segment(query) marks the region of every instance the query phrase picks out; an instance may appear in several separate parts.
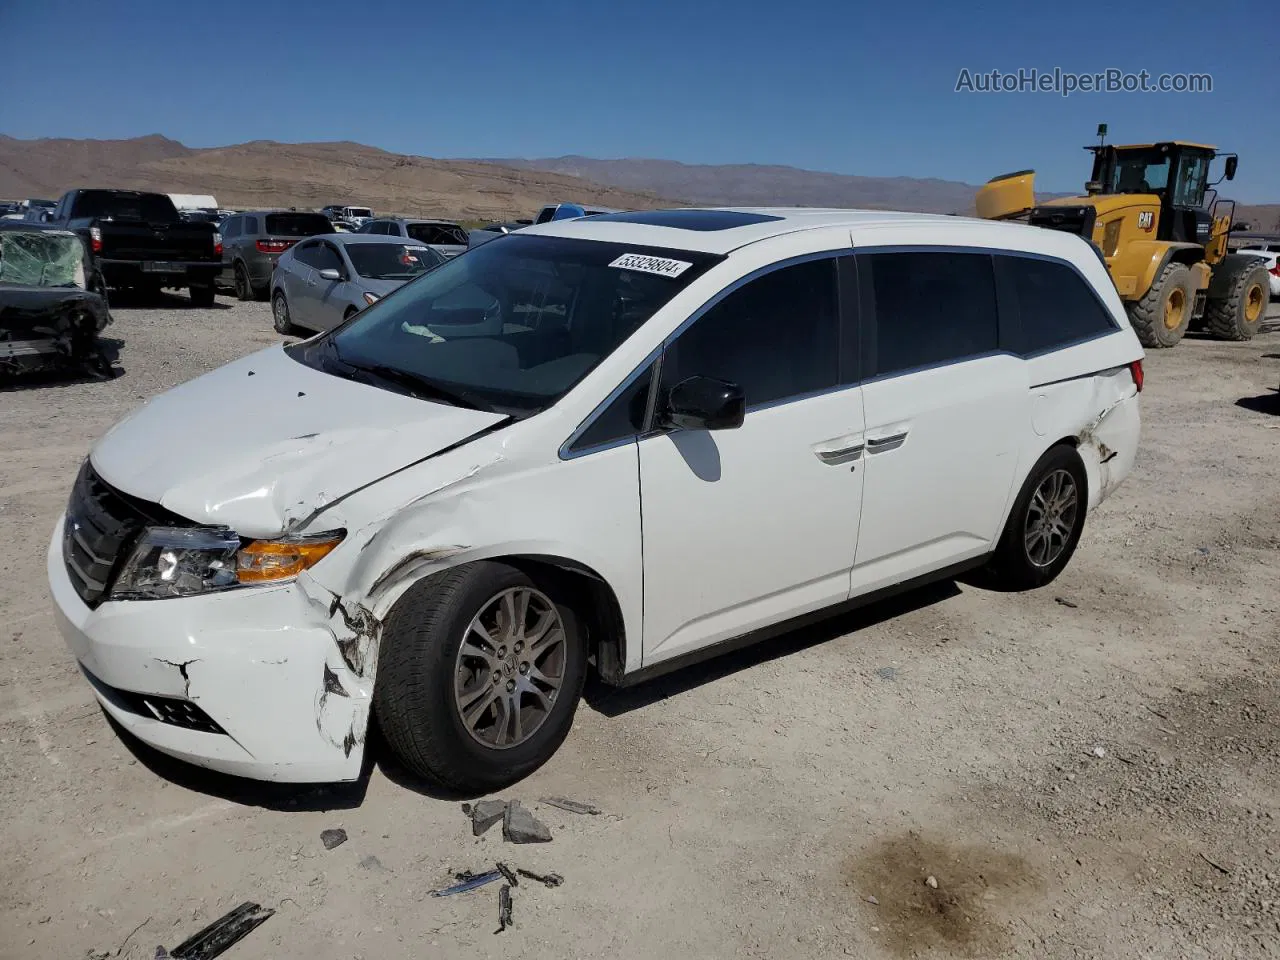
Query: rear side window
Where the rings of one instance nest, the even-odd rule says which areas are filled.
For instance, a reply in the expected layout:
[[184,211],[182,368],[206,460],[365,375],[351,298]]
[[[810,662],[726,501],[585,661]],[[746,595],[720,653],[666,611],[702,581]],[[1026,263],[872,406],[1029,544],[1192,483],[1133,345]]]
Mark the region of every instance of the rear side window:
[[244,216],[243,221],[242,232],[244,235],[255,236],[259,233],[259,218],[255,216]]
[[467,241],[459,228],[455,226],[442,224],[409,224],[407,228],[408,236],[422,243],[440,245],[465,245]]
[[265,216],[265,231],[267,235],[293,237],[309,237],[333,232],[333,227],[329,220],[321,214],[301,213],[278,213]]
[[697,319],[665,352],[663,364],[663,386],[668,389],[691,376],[706,376],[739,384],[750,407],[832,388],[839,383],[839,338],[835,258],[825,258],[779,268],[741,286]]
[[1061,262],[1008,255],[997,255],[997,262],[1006,279],[1005,289],[1013,293],[1019,319],[1019,353],[1035,354],[1112,332],[1117,329],[1115,323],[1086,280],[1067,264]]
[[872,376],[883,376],[932,365],[957,361],[996,351],[1000,339],[992,257],[986,254],[949,251],[897,252],[859,255],[860,275],[870,286],[875,311],[874,348],[868,355]]

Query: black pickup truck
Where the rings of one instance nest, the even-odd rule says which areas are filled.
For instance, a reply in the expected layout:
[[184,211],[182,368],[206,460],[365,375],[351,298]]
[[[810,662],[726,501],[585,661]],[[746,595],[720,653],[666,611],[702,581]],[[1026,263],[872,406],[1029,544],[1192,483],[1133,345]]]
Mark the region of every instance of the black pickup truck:
[[125,190],[75,189],[64,194],[53,211],[43,221],[78,233],[91,253],[96,272],[110,289],[156,292],[163,288],[187,288],[194,306],[211,306],[214,301],[214,283],[222,268],[222,238],[213,224],[184,222],[168,195]]

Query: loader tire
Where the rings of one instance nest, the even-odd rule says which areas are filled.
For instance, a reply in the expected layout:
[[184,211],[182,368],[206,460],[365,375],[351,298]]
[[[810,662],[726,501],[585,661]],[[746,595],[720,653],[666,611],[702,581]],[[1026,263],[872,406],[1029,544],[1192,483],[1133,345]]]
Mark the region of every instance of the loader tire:
[[1127,310],[1131,325],[1143,346],[1149,348],[1165,348],[1175,346],[1183,337],[1189,325],[1194,301],[1194,293],[1190,272],[1187,266],[1177,263],[1169,263],[1163,268],[1156,281],[1141,299],[1128,305]]
[[1269,299],[1269,282],[1268,271],[1262,262],[1242,270],[1232,282],[1225,297],[1212,299],[1207,302],[1205,312],[1207,330],[1216,338],[1234,341],[1243,341],[1251,339],[1255,336],[1266,313]]

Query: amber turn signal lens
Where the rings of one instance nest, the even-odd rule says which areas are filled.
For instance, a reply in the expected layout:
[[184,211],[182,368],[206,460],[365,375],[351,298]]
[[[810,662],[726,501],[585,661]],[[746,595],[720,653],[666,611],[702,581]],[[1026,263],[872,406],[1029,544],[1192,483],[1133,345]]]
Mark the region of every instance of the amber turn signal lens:
[[317,537],[268,541],[252,541],[241,548],[237,555],[238,577],[240,583],[263,583],[291,578],[317,563],[341,542],[343,534],[328,534]]

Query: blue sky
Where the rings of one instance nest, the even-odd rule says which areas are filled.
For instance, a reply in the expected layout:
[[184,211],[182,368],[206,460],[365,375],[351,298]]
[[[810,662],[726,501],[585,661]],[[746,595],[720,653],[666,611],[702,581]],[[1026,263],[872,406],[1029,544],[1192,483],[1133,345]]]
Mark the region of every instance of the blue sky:
[[[864,4],[843,0],[737,3],[718,0],[649,0],[626,3],[545,0],[240,2],[181,3],[140,0],[0,0],[0,32],[9,82],[0,96],[0,132],[10,135],[121,138],[158,132],[196,147],[252,140],[355,140],[395,151],[431,156],[525,156],[661,157],[696,163],[759,162],[874,176],[936,177],[977,182],[1010,170],[1033,167],[1044,190],[1077,190],[1088,175],[1086,145],[1100,120],[1109,123],[1113,142],[1187,138],[1241,153],[1240,171],[1228,194],[1246,202],[1280,201],[1280,129],[1275,109],[1280,62],[1274,10],[1251,2],[1143,4],[988,2],[970,12],[933,0]],[[954,92],[958,72],[1055,68],[1081,73],[1105,70],[1210,73],[1215,87],[1210,94],[963,94]]]

